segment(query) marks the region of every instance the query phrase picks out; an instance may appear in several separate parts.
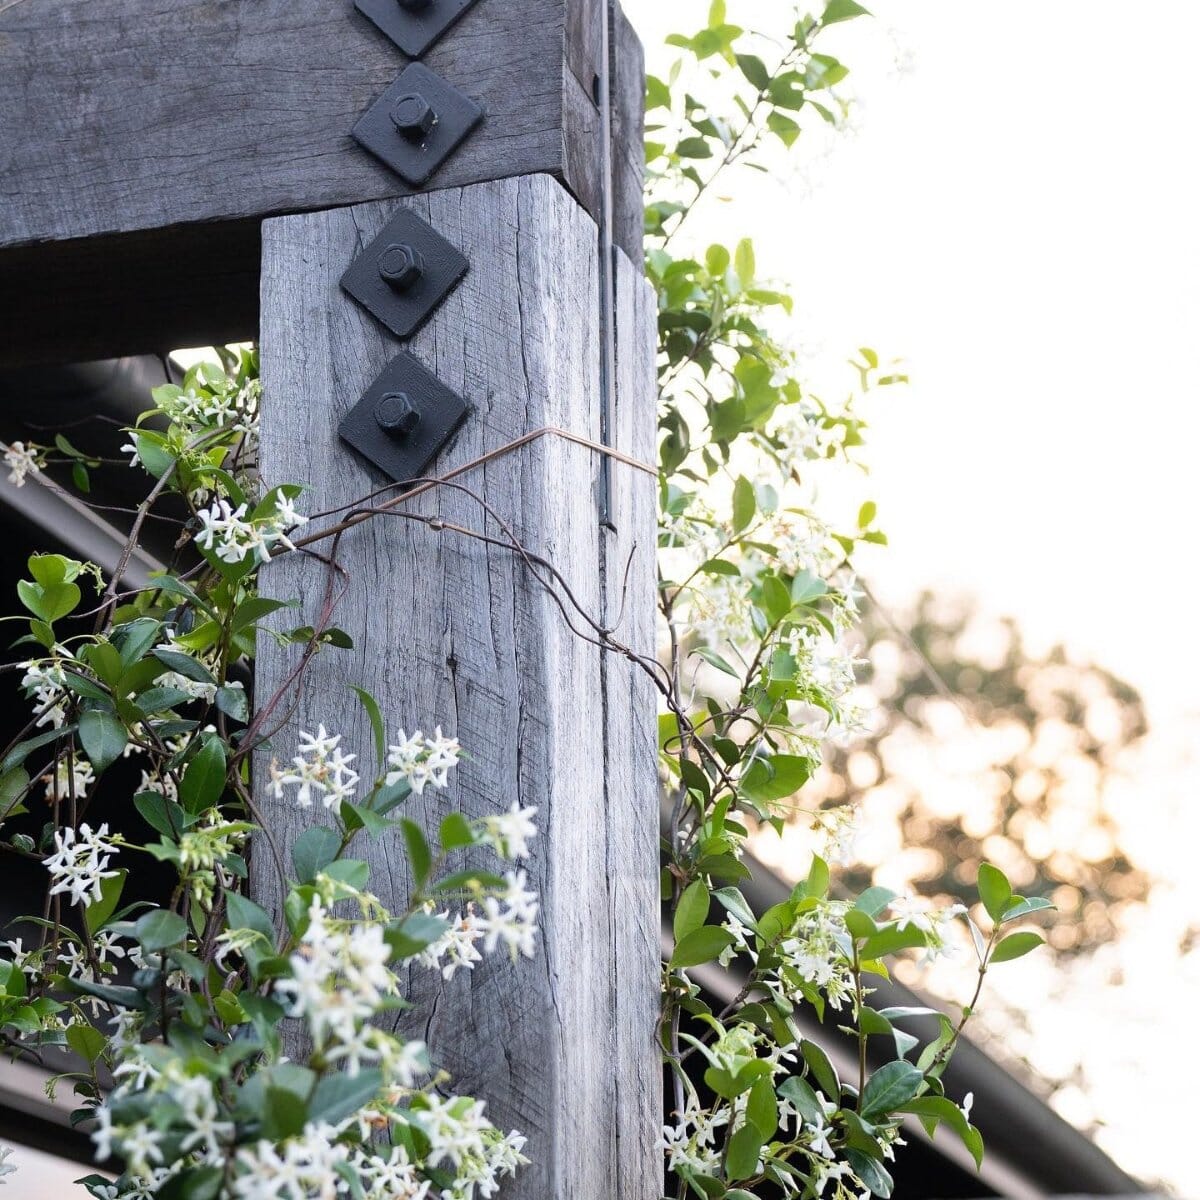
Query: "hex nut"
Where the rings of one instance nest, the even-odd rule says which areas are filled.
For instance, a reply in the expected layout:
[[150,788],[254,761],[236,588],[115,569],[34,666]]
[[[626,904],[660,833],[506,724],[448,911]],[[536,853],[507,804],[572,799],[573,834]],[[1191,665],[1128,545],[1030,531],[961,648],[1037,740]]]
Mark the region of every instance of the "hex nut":
[[425,264],[422,255],[407,244],[401,243],[393,243],[385,248],[377,260],[380,277],[393,288],[399,291],[407,291],[414,287],[424,274]]

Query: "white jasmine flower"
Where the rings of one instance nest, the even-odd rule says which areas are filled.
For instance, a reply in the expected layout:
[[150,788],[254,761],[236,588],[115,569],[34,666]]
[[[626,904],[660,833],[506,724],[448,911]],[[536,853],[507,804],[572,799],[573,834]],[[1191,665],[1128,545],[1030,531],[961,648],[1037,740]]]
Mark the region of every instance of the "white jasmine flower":
[[299,738],[299,754],[292,759],[293,769],[281,771],[275,763],[271,766],[269,787],[276,799],[283,799],[285,786],[297,786],[295,801],[300,808],[312,807],[314,792],[327,809],[333,809],[344,801],[354,799],[360,776],[349,766],[357,756],[344,754],[339,747],[340,735],[330,736],[322,724],[315,736],[303,731]]
[[66,799],[73,794],[76,800],[86,797],[88,789],[95,780],[95,774],[90,762],[84,759],[73,755],[61,758],[55,763],[54,775],[43,777],[47,780],[46,794],[47,800]]
[[485,934],[472,910],[468,908],[465,912],[451,918],[448,912],[438,914],[439,919],[449,922],[449,928],[417,957],[417,962],[434,969],[440,969],[444,979],[450,980],[459,969],[472,970],[475,964],[483,959],[476,945]]
[[486,897],[483,902],[484,915],[477,924],[484,935],[485,950],[491,954],[501,941],[515,958],[517,953],[531,958],[535,952],[538,904],[536,894],[528,890],[525,871],[505,874],[507,887],[503,895]]
[[508,813],[483,818],[485,835],[492,846],[503,856],[512,859],[523,859],[529,856],[529,843],[539,832],[531,819],[538,811],[536,807],[522,808],[518,801],[514,801]]
[[78,836],[73,828],[67,827],[55,831],[54,838],[56,853],[46,859],[44,865],[54,881],[49,894],[69,893],[72,904],[84,904],[101,899],[101,881],[114,877],[119,873],[108,869],[116,847],[108,838],[108,825],[103,823],[94,834],[88,824],[84,823],[79,827]]
[[29,474],[36,474],[40,467],[38,450],[33,446],[28,447],[20,440],[5,446],[3,456],[5,464],[9,469],[8,480],[17,487],[23,487]]
[[18,1169],[16,1164],[6,1161],[14,1152],[13,1147],[0,1147],[0,1185],[4,1184],[4,1177],[14,1174]]
[[385,783],[391,787],[403,780],[408,783],[414,794],[421,795],[428,784],[432,783],[435,788],[444,790],[448,785],[448,771],[458,763],[461,753],[457,739],[443,737],[440,725],[432,738],[427,738],[418,730],[409,738],[403,729],[399,730],[397,743],[389,746],[387,764],[390,769],[385,778]]

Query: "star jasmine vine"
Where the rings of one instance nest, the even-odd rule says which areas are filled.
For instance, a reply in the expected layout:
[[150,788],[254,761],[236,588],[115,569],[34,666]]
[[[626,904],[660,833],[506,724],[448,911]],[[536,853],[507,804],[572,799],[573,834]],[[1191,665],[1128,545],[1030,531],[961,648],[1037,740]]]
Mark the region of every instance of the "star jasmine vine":
[[[536,840],[535,809],[497,801],[495,813],[475,819],[451,812],[431,836],[404,812],[410,798],[450,789],[462,749],[442,728],[386,738],[384,717],[370,694],[358,691],[376,736],[374,766],[345,749],[342,732],[320,724],[284,748],[278,729],[251,715],[246,674],[260,635],[295,641],[309,656],[345,642],[331,629],[266,633],[258,622],[289,606],[256,593],[257,569],[293,546],[289,533],[305,523],[298,485],[264,487],[256,477],[257,360],[249,350],[228,352],[154,392],[154,408],[129,432],[124,450],[151,481],[137,525],[168,495],[182,512],[179,563],[136,591],[121,593],[94,566],[59,555],[35,555],[17,593],[29,619],[24,660],[14,665],[31,717],[0,763],[0,846],[42,864],[46,902],[0,954],[0,1029],[17,1054],[71,1051],[77,1064],[52,1083],[69,1084],[82,1103],[75,1121],[91,1133],[97,1162],[117,1177],[92,1174],[79,1182],[97,1200],[467,1200],[493,1196],[526,1162],[521,1132],[495,1127],[482,1100],[457,1094],[427,1047],[398,1024],[413,967],[449,976],[492,955],[533,956],[538,950],[538,900],[522,867]],[[392,912],[371,892],[368,865],[351,853],[359,837],[395,838],[411,861],[414,886],[403,911]],[[251,755],[265,751],[266,794],[313,816],[282,863],[248,789]],[[175,882],[155,903],[127,896],[127,881],[152,859],[170,872]],[[282,909],[269,914],[247,894],[249,870],[283,873]],[[13,445],[5,455],[14,484],[55,461],[49,447]],[[60,438],[55,449],[84,474],[95,466]],[[0,1182],[14,1169],[1,1151]]]
[[[660,1040],[671,1085],[661,1141],[669,1196],[745,1200],[761,1195],[840,1200],[890,1196],[905,1116],[955,1132],[978,1163],[983,1142],[970,1120],[971,1102],[948,1095],[941,1079],[992,966],[1040,946],[1040,934],[1010,926],[1050,904],[1015,895],[1003,874],[988,863],[979,871],[979,905],[935,910],[923,900],[875,887],[856,897],[841,890],[829,867],[847,859],[858,833],[857,815],[847,807],[806,805],[804,789],[830,741],[852,741],[868,720],[857,691],[855,554],[862,545],[885,543],[869,500],[848,528],[823,512],[821,483],[857,460],[867,432],[860,410],[868,395],[905,379],[866,348],[852,362],[856,384],[842,400],[823,399],[802,383],[796,358],[779,335],[792,298],[760,278],[751,240],[703,244],[695,217],[737,172],[772,171],[816,124],[843,125],[848,109],[835,90],[848,69],[823,48],[828,29],[866,14],[854,0],[828,0],[817,17],[802,9],[759,32],[733,22],[724,0],[715,0],[701,29],[667,39],[678,52],[665,77],[648,79],[646,270],[658,296],[660,465],[659,606],[663,638],[659,745],[665,791],[663,897],[675,943],[664,969]],[[974,954],[980,989],[955,1019],[931,1009],[873,1008],[870,979],[887,975],[889,957]],[[742,891],[747,847],[799,815],[812,826],[815,853],[789,898],[764,912],[754,911]],[[738,982],[735,1000],[716,1008],[699,981],[716,964]],[[829,1038],[849,1038],[856,1069],[844,1078],[829,1055]],[[904,1027],[916,1015],[935,1018],[939,1035],[924,1047]],[[817,1041],[807,1031],[814,1018],[830,1031]]]

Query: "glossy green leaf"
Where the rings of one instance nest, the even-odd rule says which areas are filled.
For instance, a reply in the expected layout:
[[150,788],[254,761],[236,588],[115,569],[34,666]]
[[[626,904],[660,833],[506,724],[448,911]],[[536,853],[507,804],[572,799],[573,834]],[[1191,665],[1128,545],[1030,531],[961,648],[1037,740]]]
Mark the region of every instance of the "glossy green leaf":
[[98,775],[120,757],[127,744],[128,738],[126,727],[113,713],[101,710],[88,710],[80,715],[78,729],[80,741],[86,755]]

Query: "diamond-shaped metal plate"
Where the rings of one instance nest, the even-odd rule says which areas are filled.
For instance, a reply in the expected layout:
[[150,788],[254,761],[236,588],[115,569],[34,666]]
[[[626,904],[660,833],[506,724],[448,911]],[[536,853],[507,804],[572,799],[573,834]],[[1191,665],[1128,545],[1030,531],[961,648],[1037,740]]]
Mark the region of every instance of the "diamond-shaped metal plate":
[[409,57],[420,58],[477,0],[431,0],[422,8],[409,9],[399,0],[356,0],[356,7]]
[[[341,287],[401,339],[409,337],[419,329],[464,276],[469,266],[466,257],[417,215],[402,207],[388,222],[382,231],[354,260],[341,279]],[[396,247],[407,248],[419,256],[423,264],[419,278],[406,288],[399,289],[387,281],[381,273],[379,261]]]
[[[412,62],[359,120],[351,132],[358,142],[414,187],[424,184],[484,117],[480,106],[422,64]],[[392,118],[392,112],[398,100],[417,96],[431,108],[436,121],[428,132],[414,137],[401,132]]]
[[[408,353],[402,353],[391,362],[358,403],[344,418],[338,432],[342,439],[396,482],[402,483],[419,479],[468,414],[469,406]],[[419,418],[414,429],[406,435],[394,435],[382,426],[376,414],[385,397],[404,396]]]

